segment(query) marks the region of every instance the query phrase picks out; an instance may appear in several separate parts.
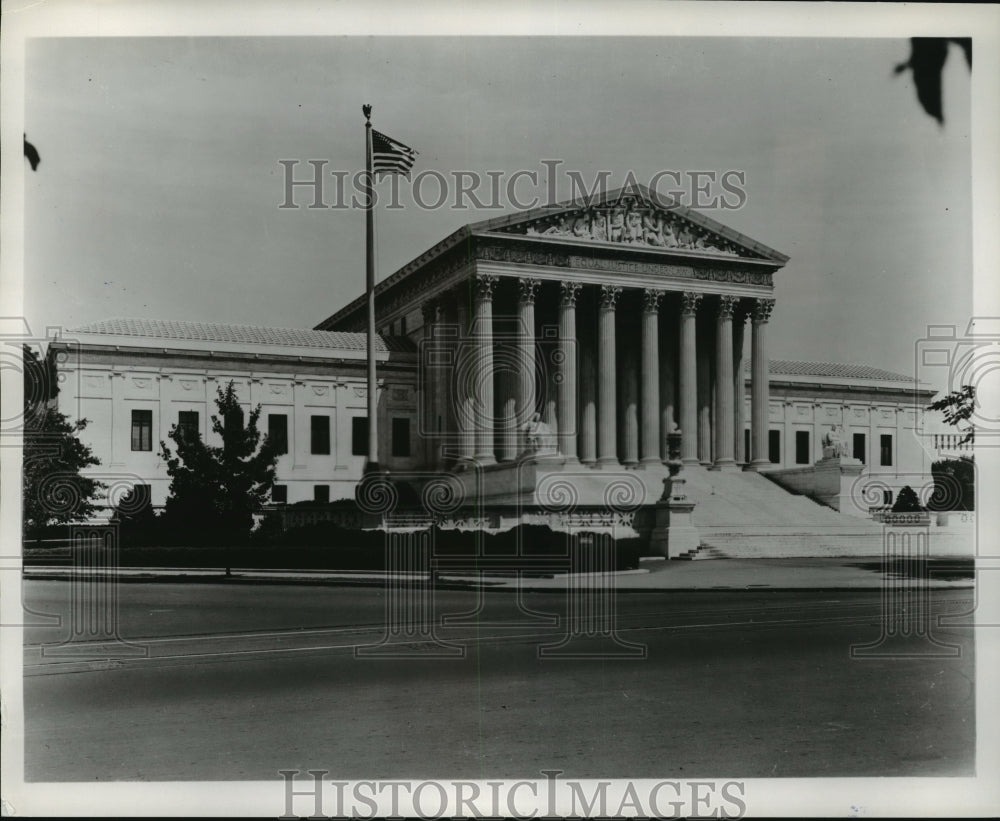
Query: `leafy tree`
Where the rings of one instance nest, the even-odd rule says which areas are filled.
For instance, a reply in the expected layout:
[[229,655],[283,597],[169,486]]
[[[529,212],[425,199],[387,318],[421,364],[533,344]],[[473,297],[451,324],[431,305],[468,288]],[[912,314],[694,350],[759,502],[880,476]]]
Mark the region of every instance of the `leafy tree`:
[[920,512],[926,509],[920,503],[918,496],[911,486],[905,485],[899,492],[892,508],[892,512]]
[[[957,391],[953,391],[929,405],[928,410],[942,411],[946,423],[958,428],[963,435],[958,444],[970,443],[974,442],[974,427],[969,421],[976,409],[975,386],[966,385]],[[967,427],[962,428],[964,423],[968,423]]]
[[900,74],[908,70],[912,71],[913,78],[919,103],[927,114],[936,119],[939,124],[943,124],[944,120],[942,94],[942,70],[947,59],[950,44],[955,43],[961,48],[970,72],[972,67],[972,38],[914,37],[911,40],[911,54],[907,61],[896,66],[895,73]]
[[73,422],[56,408],[57,385],[54,364],[41,358],[26,344],[23,348],[24,384],[22,512],[24,538],[39,539],[48,526],[83,520],[93,515],[96,510],[95,499],[106,486],[95,479],[80,474],[83,469],[99,465],[100,461],[76,435],[88,425],[88,420],[82,419]]
[[928,508],[935,511],[966,510],[970,511],[975,509],[975,464],[972,458],[961,457],[956,459],[940,460],[932,464],[931,471],[934,482],[934,491],[928,502]]
[[218,387],[216,402],[218,413],[211,417],[212,429],[222,440],[222,446],[208,446],[199,435],[175,424],[169,434],[175,445],[174,452],[161,442],[161,456],[165,460],[171,483],[164,513],[168,528],[186,535],[188,543],[229,547],[247,544],[253,527],[253,514],[260,512],[272,489],[278,455],[275,447],[264,436],[263,443],[257,425],[261,409],[259,404],[245,420],[232,381],[224,389]]

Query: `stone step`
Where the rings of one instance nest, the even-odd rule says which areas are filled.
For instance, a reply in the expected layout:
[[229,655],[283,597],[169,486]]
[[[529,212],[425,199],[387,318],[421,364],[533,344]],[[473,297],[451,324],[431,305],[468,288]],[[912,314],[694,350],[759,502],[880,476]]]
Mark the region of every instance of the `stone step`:
[[768,528],[798,526],[808,529],[817,528],[825,529],[849,524],[861,532],[880,532],[879,526],[870,520],[846,515],[820,504],[809,498],[790,493],[760,474],[750,472],[724,473],[696,468],[685,470],[687,496],[697,504],[692,518],[698,528],[725,526],[742,529],[760,526]]

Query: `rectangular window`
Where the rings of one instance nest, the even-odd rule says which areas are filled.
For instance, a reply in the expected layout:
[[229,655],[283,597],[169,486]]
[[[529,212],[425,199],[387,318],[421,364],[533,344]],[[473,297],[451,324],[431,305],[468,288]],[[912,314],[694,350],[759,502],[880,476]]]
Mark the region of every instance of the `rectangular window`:
[[359,456],[367,455],[368,421],[367,417],[354,417],[352,420],[352,455]]
[[744,450],[743,457],[743,461],[748,463],[750,460],[750,429],[744,429],[743,446]]
[[863,433],[854,433],[852,439],[852,452],[853,458],[865,463],[866,461],[866,435]]
[[283,504],[287,503],[287,485],[282,485],[276,484],[272,486],[271,497],[272,502],[278,504]]
[[179,432],[188,437],[195,437],[200,433],[199,426],[199,413],[196,411],[179,411],[177,427]]
[[314,485],[314,502],[321,503],[326,503],[330,501],[330,488],[326,485]]
[[410,442],[410,420],[407,418],[393,418],[392,423],[392,455],[395,457],[408,457],[411,455]]
[[267,435],[269,440],[279,455],[288,453],[288,418],[286,414],[268,414],[268,430]]
[[131,451],[152,451],[152,410],[132,410],[131,415]]
[[808,431],[795,431],[795,458],[796,464],[808,464],[811,462],[810,455],[810,436]]
[[891,434],[882,434],[880,437],[880,464],[883,466],[891,466],[893,463],[893,438]]
[[400,319],[400,336],[407,336],[407,325],[406,318],[405,316]]
[[311,454],[318,455],[330,455],[330,418],[326,415],[311,415]]
[[770,430],[768,437],[768,460],[773,464],[780,464],[781,460],[781,430]]

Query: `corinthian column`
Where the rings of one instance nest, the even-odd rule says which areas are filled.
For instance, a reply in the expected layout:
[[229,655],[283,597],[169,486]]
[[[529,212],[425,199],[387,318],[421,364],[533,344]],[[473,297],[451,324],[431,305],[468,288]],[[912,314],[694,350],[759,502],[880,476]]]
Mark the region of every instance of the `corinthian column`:
[[578,334],[580,394],[579,422],[580,430],[578,449],[580,462],[591,466],[596,462],[597,434],[596,381],[595,372],[595,315],[592,294],[588,292],[582,311],[583,334]]
[[540,284],[540,279],[518,278],[518,325],[516,333],[518,352],[517,356],[519,381],[517,404],[518,410],[517,419],[519,450],[523,451],[527,445],[523,433],[525,426],[538,409],[538,398],[536,390],[535,317],[535,302]]
[[576,304],[581,286],[576,282],[564,281],[560,283],[560,336],[559,349],[562,357],[559,370],[558,407],[558,439],[560,453],[569,460],[577,460],[577,361]]
[[660,427],[660,398],[659,383],[660,379],[659,364],[659,308],[663,293],[657,290],[646,289],[643,294],[641,373],[641,464],[655,464],[661,462]]
[[617,465],[616,394],[616,305],[621,293],[621,288],[606,285],[601,287],[598,327],[598,465]]
[[768,354],[766,346],[766,329],[775,301],[771,299],[756,299],[752,315],[752,346],[751,357],[752,361],[751,408],[751,461],[747,469],[756,470],[769,465],[768,450],[769,394]]
[[683,463],[689,465],[698,464],[697,411],[697,365],[696,326],[697,310],[702,298],[701,294],[685,291],[681,296],[679,398],[681,437],[681,453]]
[[722,295],[719,300],[716,327],[716,397],[717,416],[714,427],[715,439],[715,455],[714,468],[721,470],[735,470],[735,462],[733,449],[734,441],[733,433],[735,422],[733,386],[733,336],[732,323],[735,306],[738,298],[730,295]]
[[470,348],[470,318],[467,298],[461,298],[465,295],[460,291],[453,303],[454,312],[458,327],[458,337],[455,342],[455,361],[451,383],[452,412],[457,441],[456,467],[466,468],[471,464],[475,448],[474,431],[475,413],[472,380],[474,354]]
[[436,387],[437,370],[431,367],[432,350],[436,343],[435,331],[438,320],[439,306],[435,300],[428,300],[421,307],[423,322],[423,342],[420,359],[421,408],[424,463],[426,467],[433,467],[437,465],[439,438],[437,427],[437,407],[436,402],[438,398]]
[[477,275],[475,279],[474,321],[475,347],[476,354],[474,372],[469,374],[474,386],[474,401],[475,461],[481,465],[495,464],[493,419],[495,412],[494,402],[493,325],[492,303],[494,290],[498,277],[490,275]]
[[620,404],[619,456],[622,464],[629,467],[638,466],[639,452],[639,378],[638,369],[639,348],[635,324],[629,319],[627,311],[622,317],[621,324],[619,359],[620,382],[619,386]]
[[734,453],[737,466],[747,461],[744,445],[744,432],[746,417],[745,411],[744,344],[746,311],[745,304],[738,303],[734,314],[733,337],[733,384],[734,406]]

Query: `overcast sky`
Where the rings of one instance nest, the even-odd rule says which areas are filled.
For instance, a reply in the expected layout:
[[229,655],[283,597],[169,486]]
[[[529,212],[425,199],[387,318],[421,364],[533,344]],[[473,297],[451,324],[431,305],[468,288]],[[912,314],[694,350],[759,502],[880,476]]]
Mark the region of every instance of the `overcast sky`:
[[[913,345],[929,324],[966,323],[972,312],[969,74],[957,49],[945,67],[945,126],[941,128],[919,108],[909,75],[893,76],[892,67],[909,56],[906,39],[596,38],[169,38],[35,39],[27,48],[26,129],[43,162],[25,181],[25,310],[31,327],[75,326],[116,315],[310,328],[363,291],[364,217],[362,210],[283,210],[283,159],[327,159],[329,168],[354,172],[364,164],[363,102],[373,103],[375,127],[420,151],[415,170],[539,171],[542,159],[558,159],[587,178],[606,168],[616,184],[631,171],[642,180],[661,170],[745,171],[746,206],[708,214],[792,257],[775,278],[777,303],[769,337],[771,357],[857,362],[913,373]],[[461,225],[501,213],[408,208],[379,214],[379,278],[383,278]]]

